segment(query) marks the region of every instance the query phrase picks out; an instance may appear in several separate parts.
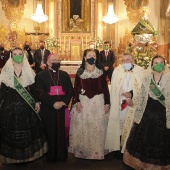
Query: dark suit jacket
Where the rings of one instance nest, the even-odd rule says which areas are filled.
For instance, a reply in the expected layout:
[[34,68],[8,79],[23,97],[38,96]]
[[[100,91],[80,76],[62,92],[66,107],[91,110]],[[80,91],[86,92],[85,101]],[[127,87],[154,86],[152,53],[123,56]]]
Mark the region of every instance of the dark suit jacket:
[[108,69],[113,69],[113,65],[115,61],[115,56],[113,51],[109,50],[107,57],[105,55],[105,50],[101,51],[100,50],[99,59],[99,63],[100,67],[104,70],[104,67],[107,66],[110,68]]
[[[40,68],[40,67],[42,59],[41,53],[41,49],[37,49],[34,54],[35,66],[36,73],[37,73],[41,71],[43,70]],[[49,50],[45,49],[44,54],[44,64],[48,63],[47,62],[47,57],[49,56],[50,52]]]

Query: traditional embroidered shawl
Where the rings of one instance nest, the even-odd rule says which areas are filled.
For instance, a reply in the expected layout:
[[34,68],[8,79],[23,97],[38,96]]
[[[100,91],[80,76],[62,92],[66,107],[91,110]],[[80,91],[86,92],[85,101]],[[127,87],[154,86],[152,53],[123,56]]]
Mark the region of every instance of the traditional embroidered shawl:
[[[138,97],[138,102],[135,113],[134,118],[134,122],[138,123],[139,124],[143,116],[143,114],[145,110],[148,99],[148,94],[150,94],[150,83],[153,76],[152,74],[152,70],[150,65],[146,71],[147,72],[146,76],[143,81],[141,88],[140,93]],[[167,66],[165,66],[165,70],[163,72],[161,85],[160,89],[165,98],[166,116],[166,126],[169,130],[170,128],[170,87],[169,89],[170,81],[170,72]],[[155,97],[154,99],[156,99]]]
[[[0,75],[0,85],[2,81],[6,86],[12,87],[11,88],[15,89],[14,86],[14,70],[13,61],[11,57],[10,57],[3,68]],[[35,74],[31,67],[30,66],[27,59],[25,55],[24,54],[23,62],[22,71],[22,75],[20,79],[20,82],[23,87],[27,87],[29,85],[33,84],[35,81]]]
[[103,73],[103,71],[98,69],[96,66],[93,71],[90,72],[85,69],[84,72],[79,76],[83,79],[92,78],[96,78],[100,77]]

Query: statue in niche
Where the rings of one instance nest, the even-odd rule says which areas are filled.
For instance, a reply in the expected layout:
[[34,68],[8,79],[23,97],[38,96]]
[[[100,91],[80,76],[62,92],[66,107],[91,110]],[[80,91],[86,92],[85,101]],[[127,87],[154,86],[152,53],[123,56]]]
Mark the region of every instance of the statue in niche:
[[82,29],[82,25],[81,25],[85,20],[82,19],[78,16],[80,15],[73,15],[73,18],[70,18],[70,25],[69,26],[71,31],[81,31]]
[[[79,32],[77,31],[85,32],[89,32],[90,30],[91,21],[90,23],[91,13],[91,1],[89,0],[63,0],[62,3],[62,14],[63,18],[62,23],[62,31],[65,32]],[[73,18],[76,16],[78,18]]]

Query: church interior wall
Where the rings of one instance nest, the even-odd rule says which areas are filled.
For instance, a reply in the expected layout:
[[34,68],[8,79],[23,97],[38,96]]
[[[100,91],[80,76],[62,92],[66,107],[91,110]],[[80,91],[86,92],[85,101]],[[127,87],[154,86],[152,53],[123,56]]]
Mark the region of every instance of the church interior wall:
[[[126,11],[127,6],[125,4],[125,0],[112,0],[115,5],[115,14],[121,19],[116,23],[110,26],[106,24],[101,21],[102,15],[106,15],[107,10],[107,4],[110,0],[105,1],[103,0],[94,0],[90,1],[95,5],[95,19],[95,23],[100,25],[94,25],[95,29],[95,34],[100,37],[103,41],[108,39],[112,39],[113,43],[112,47],[117,53],[120,42],[120,39],[125,36],[126,32],[130,32],[134,28],[136,23],[129,22],[129,18],[127,15],[127,9]],[[54,2],[54,11],[55,15],[49,16],[49,20],[43,23],[39,24],[31,20],[30,18],[33,13],[35,13],[36,5],[36,1],[32,0],[27,1],[24,7],[24,12],[19,22],[17,22],[17,27],[22,30],[24,28],[25,32],[31,33],[35,32],[35,27],[40,27],[40,32],[50,33],[51,26],[53,29],[53,33],[54,37],[58,38],[59,43],[59,38],[62,34],[62,32],[58,32],[60,25],[58,25],[59,21],[58,20],[62,18],[62,12],[60,15],[56,14],[59,9],[58,5],[61,5],[62,0],[58,0],[50,1],[44,0],[44,9],[46,14],[49,15],[50,13],[50,2]],[[155,28],[160,33],[161,26],[160,25],[160,0],[150,0],[148,5],[150,12],[148,15],[148,18],[151,22]],[[158,34],[158,38],[157,41],[160,46],[160,52],[165,54],[163,55],[168,55],[169,39],[165,42],[163,36]],[[4,24],[7,30],[10,31],[10,23],[5,14],[4,10],[0,10],[0,24]],[[26,39],[32,41],[34,47],[37,47],[37,44],[40,39],[46,40],[47,36],[39,36],[38,38],[35,36],[26,36]],[[89,35],[93,38],[94,32],[89,34],[85,34],[80,32],[79,37]],[[74,36],[74,34],[64,34],[62,35],[66,36]],[[0,3],[0,9],[2,9],[2,3]],[[86,43],[85,37],[82,42]],[[167,28],[163,31],[168,31],[169,28]],[[53,26],[49,25],[53,22]],[[85,44],[84,48],[88,47]],[[167,34],[169,38],[169,33],[167,33]],[[102,4],[103,6],[104,9],[102,9]],[[51,20],[53,16],[53,21]],[[113,37],[108,37],[111,35]],[[87,41],[91,40],[89,38]],[[100,13],[100,15],[97,14]]]

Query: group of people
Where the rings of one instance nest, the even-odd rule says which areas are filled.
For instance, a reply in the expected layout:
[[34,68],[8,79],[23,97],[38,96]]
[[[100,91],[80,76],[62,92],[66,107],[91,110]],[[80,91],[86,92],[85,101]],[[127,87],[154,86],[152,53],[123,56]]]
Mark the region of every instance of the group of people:
[[[48,56],[51,52],[47,49],[45,47],[45,41],[40,40],[38,49],[35,50],[31,48],[31,46],[30,42],[26,41],[25,42],[22,49],[26,57],[27,58],[31,68],[33,69],[36,74],[40,72],[41,71],[45,70],[47,67],[46,62],[47,64],[47,58]],[[4,66],[7,61],[10,57],[10,49],[9,51],[5,49],[4,45],[0,45],[0,73],[1,71],[1,70]]]
[[[11,52],[10,57],[1,72],[0,77],[1,86],[0,93],[0,161],[6,163],[17,163],[31,161],[41,156],[46,153],[47,160],[51,162],[67,160],[68,152],[73,153],[77,158],[102,160],[106,154],[114,151],[121,155],[122,152],[125,169],[157,169],[161,170],[170,168],[170,115],[169,111],[170,107],[170,89],[168,85],[170,82],[170,72],[165,60],[162,56],[156,55],[152,60],[149,67],[146,70],[135,64],[133,56],[128,53],[123,54],[121,58],[122,65],[117,66],[113,72],[113,66],[115,59],[114,52],[109,50],[109,42],[104,42],[104,50],[100,52],[94,49],[93,45],[84,52],[82,63],[76,74],[74,88],[73,87],[68,73],[59,69],[61,60],[57,54],[50,54],[45,58],[46,62],[39,62],[39,67],[43,70],[36,75],[24,54],[23,50],[19,48],[14,48]],[[69,148],[66,143],[65,117],[71,99],[70,119]],[[110,80],[111,84],[109,93],[107,79],[107,75]]]

